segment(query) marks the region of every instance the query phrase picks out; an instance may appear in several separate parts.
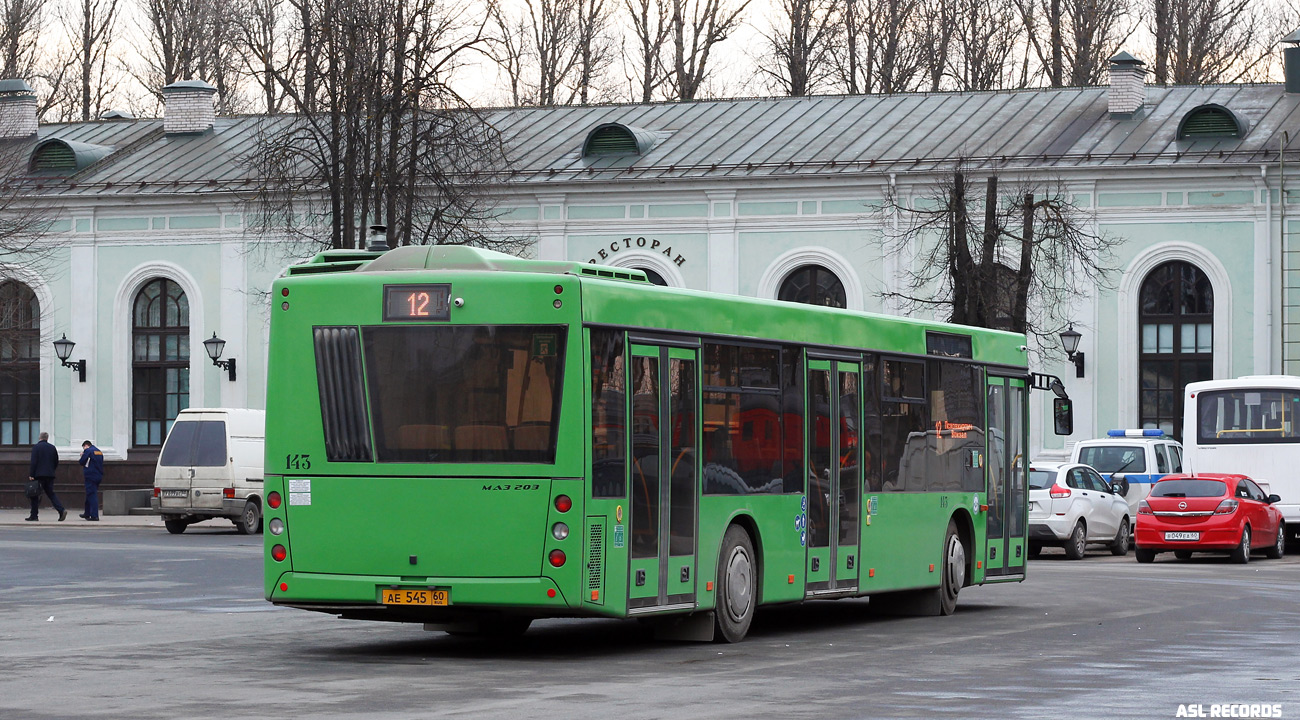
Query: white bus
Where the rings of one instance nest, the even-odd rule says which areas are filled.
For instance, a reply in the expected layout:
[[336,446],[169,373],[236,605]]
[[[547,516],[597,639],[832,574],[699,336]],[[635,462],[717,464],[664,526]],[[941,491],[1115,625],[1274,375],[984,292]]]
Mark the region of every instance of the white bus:
[[1185,387],[1183,444],[1190,471],[1199,472],[1237,473],[1249,476],[1265,488],[1265,492],[1280,495],[1281,501],[1277,505],[1286,521],[1288,542],[1300,541],[1300,376],[1272,375],[1190,383]]

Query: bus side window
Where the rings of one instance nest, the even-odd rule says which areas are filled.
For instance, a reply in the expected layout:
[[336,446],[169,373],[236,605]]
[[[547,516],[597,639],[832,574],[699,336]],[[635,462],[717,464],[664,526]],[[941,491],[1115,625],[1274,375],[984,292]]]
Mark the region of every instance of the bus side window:
[[1166,452],[1166,446],[1162,445],[1155,445],[1157,473],[1165,474],[1170,472],[1169,467],[1170,464]]

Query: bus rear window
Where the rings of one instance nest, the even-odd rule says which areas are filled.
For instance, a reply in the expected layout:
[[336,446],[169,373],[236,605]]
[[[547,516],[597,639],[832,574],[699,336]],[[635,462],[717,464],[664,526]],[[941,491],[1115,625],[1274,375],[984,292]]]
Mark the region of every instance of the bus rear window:
[[1300,426],[1296,421],[1296,413],[1300,411],[1300,394],[1292,390],[1248,389],[1200,392],[1197,396],[1197,439],[1200,444],[1283,443],[1300,442]]
[[565,326],[386,326],[363,328],[364,355],[378,460],[382,462],[519,463],[554,463],[566,334]]
[[1158,482],[1154,485],[1150,493],[1150,497],[1218,497],[1226,494],[1226,484],[1221,481],[1190,479],[1186,480],[1169,480]]

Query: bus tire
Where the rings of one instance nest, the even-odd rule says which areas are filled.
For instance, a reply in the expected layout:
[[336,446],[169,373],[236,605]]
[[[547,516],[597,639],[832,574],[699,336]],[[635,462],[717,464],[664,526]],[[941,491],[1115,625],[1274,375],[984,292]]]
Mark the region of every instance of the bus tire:
[[950,520],[943,545],[941,585],[938,590],[939,615],[951,615],[955,610],[960,589],[965,584],[967,551],[958,531],[955,520]]
[[747,532],[738,525],[732,524],[727,530],[724,536],[719,557],[717,583],[718,589],[715,616],[715,627],[718,641],[732,643],[740,642],[746,636],[752,622],[755,610],[757,584],[755,555],[752,541]]

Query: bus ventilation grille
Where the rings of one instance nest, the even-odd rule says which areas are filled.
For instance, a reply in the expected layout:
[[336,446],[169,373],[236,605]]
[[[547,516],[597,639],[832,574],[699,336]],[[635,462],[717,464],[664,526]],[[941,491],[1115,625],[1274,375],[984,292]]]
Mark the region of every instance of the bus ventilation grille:
[[588,590],[595,592],[594,598],[603,598],[603,522],[597,521],[591,523],[589,535],[589,547],[587,567],[588,579]]
[[314,334],[317,372],[327,459],[331,461],[371,461],[370,431],[363,390],[359,335],[357,327],[315,327]]

